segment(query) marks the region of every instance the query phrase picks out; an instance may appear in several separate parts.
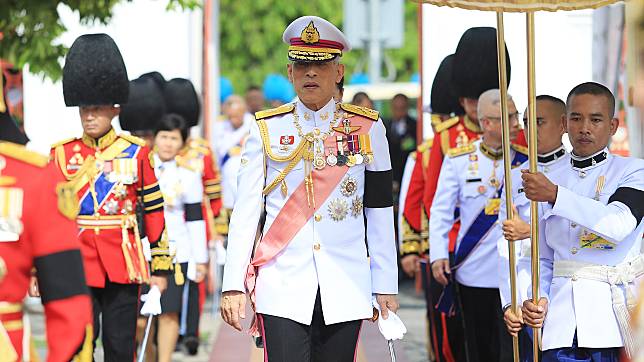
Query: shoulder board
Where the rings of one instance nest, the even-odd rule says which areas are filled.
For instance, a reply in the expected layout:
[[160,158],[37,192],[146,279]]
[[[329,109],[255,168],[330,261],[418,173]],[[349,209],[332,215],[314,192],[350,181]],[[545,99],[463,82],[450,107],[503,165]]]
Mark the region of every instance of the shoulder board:
[[38,153],[31,151],[27,149],[21,145],[8,142],[0,142],[0,154],[10,157],[37,167],[45,167],[49,161],[48,157]]
[[256,112],[255,115],[256,120],[258,120],[272,117],[283,114],[292,112],[296,106],[292,103],[288,103],[279,107],[271,109]]
[[120,137],[126,140],[131,143],[141,146],[145,146],[147,145],[145,141],[142,139],[138,137],[132,135],[121,133],[123,134],[119,134],[119,138]]
[[430,149],[433,143],[433,138],[431,138],[426,140],[417,147],[417,151],[421,152],[421,153],[426,151]]
[[472,153],[476,150],[476,146],[471,143],[465,146],[450,148],[447,153],[447,156],[451,158],[463,155]]
[[356,114],[370,119],[376,121],[379,119],[379,112],[368,108],[354,105],[346,103],[341,103],[340,107],[344,110],[348,112]]
[[457,116],[458,117],[453,117],[442,122],[436,125],[435,128],[436,133],[440,133],[450,128],[459,123],[459,117]]
[[66,144],[73,141],[77,139],[76,137],[70,137],[72,138],[68,138],[55,143],[51,145],[51,148],[55,148],[62,145]]
[[418,159],[417,158],[417,154],[415,152],[411,152],[408,157],[409,157],[414,160]]
[[518,152],[519,152],[523,154],[528,155],[529,152],[527,147],[521,145],[511,144],[511,148]]

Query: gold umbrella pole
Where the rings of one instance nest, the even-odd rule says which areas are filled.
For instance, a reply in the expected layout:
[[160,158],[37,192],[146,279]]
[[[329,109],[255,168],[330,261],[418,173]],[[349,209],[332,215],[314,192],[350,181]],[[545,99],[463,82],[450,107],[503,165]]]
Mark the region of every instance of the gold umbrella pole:
[[[502,136],[502,140],[504,167],[504,188],[506,199],[507,220],[512,218],[512,197],[510,148],[510,129],[507,102],[507,85],[506,62],[506,57],[504,37],[503,12],[497,12],[497,47],[499,83],[501,98]],[[511,300],[511,307],[514,313],[518,315],[516,276],[515,243],[508,241],[509,262],[510,274]],[[513,356],[515,362],[519,362],[519,350],[518,337],[513,337]]]
[[[536,107],[535,44],[535,35],[534,12],[526,12],[526,19],[528,86],[528,138],[529,160],[529,170],[532,174],[537,172],[537,138]],[[538,203],[534,201],[530,202],[531,248],[531,262],[532,292],[533,300],[536,304],[539,299],[539,250],[538,227],[539,218],[538,215]],[[533,361],[538,362],[541,335],[539,328],[533,328]]]

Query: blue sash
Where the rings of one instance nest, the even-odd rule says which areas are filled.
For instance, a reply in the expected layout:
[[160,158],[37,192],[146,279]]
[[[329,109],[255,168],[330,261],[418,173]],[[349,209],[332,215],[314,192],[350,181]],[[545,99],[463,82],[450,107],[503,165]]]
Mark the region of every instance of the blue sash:
[[[108,181],[106,175],[101,171],[94,184],[97,200],[99,206],[105,201],[110,194],[112,189],[116,183]],[[79,215],[94,215],[94,202],[89,188],[82,197],[80,201],[80,210]],[[132,144],[120,153],[118,158],[134,158],[138,153],[140,146]]]
[[[483,236],[488,232],[498,219],[498,215],[486,215],[484,208],[472,223],[460,241],[455,254],[450,263],[450,267],[453,275],[457,268],[463,263],[478,244]],[[454,315],[454,308],[455,292],[452,280],[445,288],[436,306],[437,309],[449,315]],[[512,161],[511,166],[519,165],[527,160],[527,155],[515,151],[515,155]],[[495,194],[499,199],[504,187],[500,187]]]

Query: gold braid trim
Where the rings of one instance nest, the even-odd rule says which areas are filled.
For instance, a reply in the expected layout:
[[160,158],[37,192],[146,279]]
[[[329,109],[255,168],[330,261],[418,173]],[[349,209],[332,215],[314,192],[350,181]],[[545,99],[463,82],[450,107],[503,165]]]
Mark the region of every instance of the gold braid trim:
[[443,155],[446,155],[450,148],[449,141],[449,131],[445,130],[441,132],[440,133],[441,148]]
[[306,138],[302,138],[296,149],[293,152],[286,156],[278,156],[273,153],[271,149],[270,140],[268,131],[267,126],[264,120],[258,120],[257,123],[259,128],[264,150],[267,156],[272,160],[278,162],[285,162],[290,161],[298,156],[298,153],[307,146],[308,142]]

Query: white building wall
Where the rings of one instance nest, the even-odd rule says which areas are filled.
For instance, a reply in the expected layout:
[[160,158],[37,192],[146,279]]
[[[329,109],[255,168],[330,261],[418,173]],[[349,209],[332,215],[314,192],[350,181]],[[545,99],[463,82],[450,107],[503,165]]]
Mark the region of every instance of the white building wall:
[[[77,37],[85,33],[105,32],[113,38],[119,47],[127,67],[129,79],[133,79],[144,73],[156,70],[163,74],[166,79],[181,77],[191,79],[199,92],[201,81],[201,44],[201,10],[189,11],[176,10],[166,11],[167,1],[138,0],[133,2],[124,2],[114,7],[114,15],[108,25],[80,25],[78,15],[65,6],[59,6],[59,13],[68,30],[59,40],[69,47]],[[31,140],[30,148],[47,153],[50,145],[58,140],[82,134],[77,107],[69,108],[65,107],[61,81],[53,83],[27,71],[24,76],[25,129]],[[114,125],[118,127],[118,123],[115,119]]]

